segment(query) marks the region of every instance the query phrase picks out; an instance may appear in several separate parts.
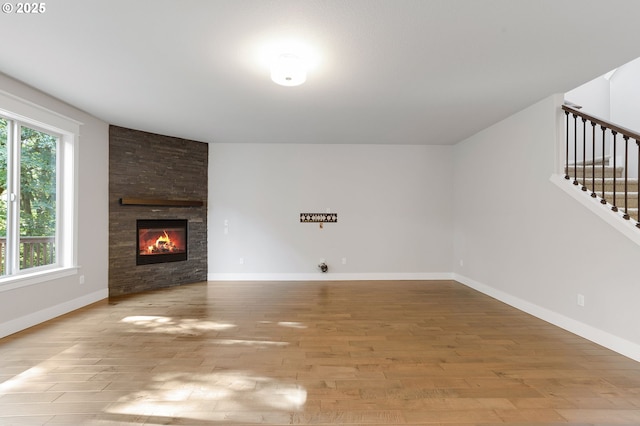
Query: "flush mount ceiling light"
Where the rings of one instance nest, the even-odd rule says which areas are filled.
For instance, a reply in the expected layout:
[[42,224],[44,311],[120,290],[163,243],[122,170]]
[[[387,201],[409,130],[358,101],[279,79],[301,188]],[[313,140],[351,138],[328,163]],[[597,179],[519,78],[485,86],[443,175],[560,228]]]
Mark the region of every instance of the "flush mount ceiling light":
[[307,67],[306,62],[296,55],[292,54],[282,54],[276,58],[271,67],[271,79],[276,83],[283,86],[297,86],[302,84],[306,81]]

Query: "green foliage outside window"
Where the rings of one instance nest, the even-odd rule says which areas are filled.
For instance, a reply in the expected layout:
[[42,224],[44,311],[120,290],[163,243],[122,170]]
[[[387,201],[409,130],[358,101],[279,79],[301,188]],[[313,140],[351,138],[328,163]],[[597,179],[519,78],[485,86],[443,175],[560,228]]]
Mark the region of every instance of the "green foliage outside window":
[[[57,138],[49,134],[22,126],[21,131],[20,209],[20,235],[27,236],[55,236],[56,190],[56,152]],[[0,194],[3,200],[0,206],[0,236],[6,236],[7,216],[6,202],[7,180],[7,120],[0,118]]]
[[20,208],[20,236],[54,236],[56,220],[56,154],[57,138],[48,134],[28,128],[22,126],[21,137]]
[[[57,137],[25,126],[20,126],[20,166],[19,177],[20,199],[20,212],[19,233],[22,241],[19,248],[20,268],[25,268],[49,264],[56,260],[51,238],[56,234],[56,163]],[[6,245],[7,227],[12,226],[7,223],[8,192],[8,146],[11,142],[8,137],[10,122],[0,117],[0,275],[4,274],[4,260]],[[45,240],[33,240],[39,237],[50,237]]]
[[0,237],[6,237],[6,221],[7,209],[6,198],[7,196],[6,192],[7,188],[7,121],[0,117]]

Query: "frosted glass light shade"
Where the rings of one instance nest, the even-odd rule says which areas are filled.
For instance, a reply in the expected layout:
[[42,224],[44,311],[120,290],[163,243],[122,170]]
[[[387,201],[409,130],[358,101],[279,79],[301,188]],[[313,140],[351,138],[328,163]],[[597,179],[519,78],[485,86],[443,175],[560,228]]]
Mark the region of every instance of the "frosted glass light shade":
[[271,79],[277,84],[285,86],[296,86],[302,84],[306,81],[307,67],[303,60],[297,56],[292,54],[282,54],[274,62],[271,69]]

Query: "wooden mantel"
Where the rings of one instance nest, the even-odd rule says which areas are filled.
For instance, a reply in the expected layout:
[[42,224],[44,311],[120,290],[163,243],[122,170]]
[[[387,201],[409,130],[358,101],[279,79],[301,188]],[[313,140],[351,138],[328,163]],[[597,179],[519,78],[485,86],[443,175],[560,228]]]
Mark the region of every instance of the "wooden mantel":
[[124,206],[126,205],[133,206],[133,205],[140,206],[154,206],[177,207],[201,207],[205,204],[200,200],[180,200],[158,199],[130,198],[120,198],[120,204]]

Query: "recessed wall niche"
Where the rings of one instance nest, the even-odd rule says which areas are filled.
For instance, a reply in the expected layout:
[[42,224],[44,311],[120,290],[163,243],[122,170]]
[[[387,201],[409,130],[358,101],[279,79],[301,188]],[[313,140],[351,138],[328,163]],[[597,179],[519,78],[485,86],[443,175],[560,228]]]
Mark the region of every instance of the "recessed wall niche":
[[[171,137],[114,126],[109,128],[109,296],[117,296],[207,280],[207,193],[208,144],[200,142]],[[138,220],[187,220],[188,254],[184,260],[163,263],[137,264],[138,244]],[[122,203],[122,199],[154,200],[154,203]],[[176,200],[190,201],[176,204]]]

